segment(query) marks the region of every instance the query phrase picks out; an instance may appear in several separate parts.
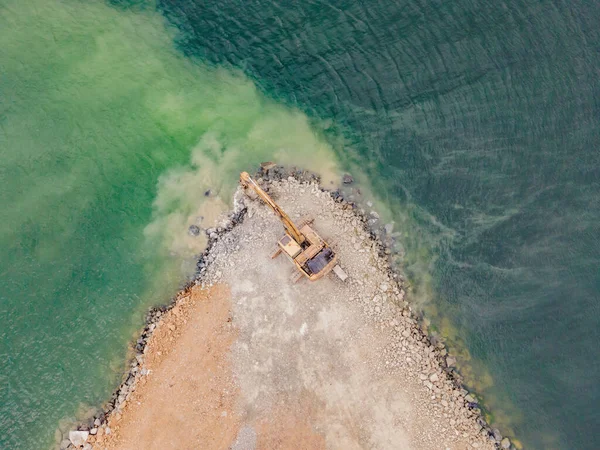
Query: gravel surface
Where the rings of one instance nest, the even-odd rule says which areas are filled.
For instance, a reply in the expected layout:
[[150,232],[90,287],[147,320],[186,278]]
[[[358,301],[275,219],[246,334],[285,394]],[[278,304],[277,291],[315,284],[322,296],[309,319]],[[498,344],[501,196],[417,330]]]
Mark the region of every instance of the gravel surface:
[[315,282],[304,279],[294,285],[290,280],[294,265],[284,256],[272,260],[269,256],[283,230],[276,216],[260,200],[251,200],[239,191],[235,200],[248,208],[245,220],[231,232],[220,238],[212,250],[204,284],[225,283],[231,287],[233,323],[240,332],[232,348],[233,371],[240,387],[242,408],[249,417],[267,416],[273,408],[293,408],[308,398],[314,405],[309,421],[313,430],[322,435],[328,448],[400,448],[433,449],[495,448],[487,434],[475,420],[475,413],[466,407],[465,393],[457,390],[440,365],[438,351],[423,336],[408,308],[403,290],[393,277],[378,245],[349,205],[336,202],[314,183],[301,183],[290,177],[286,181],[264,183],[270,193],[295,221],[307,216],[314,218],[314,228],[338,251],[340,265],[349,277],[344,283],[333,274]]

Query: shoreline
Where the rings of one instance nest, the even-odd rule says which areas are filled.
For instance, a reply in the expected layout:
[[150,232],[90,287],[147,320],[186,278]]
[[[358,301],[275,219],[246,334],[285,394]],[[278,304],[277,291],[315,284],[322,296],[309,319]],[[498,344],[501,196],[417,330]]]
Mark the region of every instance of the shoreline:
[[[397,283],[398,295],[393,302],[410,324],[410,332],[427,347],[434,349],[432,353],[435,363],[464,399],[471,418],[496,448],[515,449],[515,444],[491,427],[484,418],[482,408],[475,393],[471,393],[465,388],[462,378],[455,367],[456,361],[449,353],[441,338],[428,334],[426,320],[422,313],[414,311],[405,297],[406,293],[404,279],[392,266],[392,252],[388,227],[379,223],[378,216],[374,211],[367,213],[356,203],[345,200],[344,195],[340,190],[330,191],[318,185],[318,189],[329,196],[354,218],[376,248],[379,256],[386,264],[385,270],[390,279]],[[132,343],[133,356],[129,362],[129,369],[124,375],[122,382],[99,412],[88,420],[79,424],[76,431],[81,433],[73,436],[85,437],[83,447],[87,449],[92,448],[89,437],[110,434],[109,421],[113,415],[120,414],[142,377],[149,373],[144,367],[144,357],[148,349],[148,343],[157,326],[169,312],[188,296],[194,287],[200,285],[210,285],[211,256],[218,242],[244,221],[248,208],[242,203],[234,201],[233,211],[216,227],[204,230],[208,239],[207,247],[199,257],[196,265],[197,271],[194,279],[186,284],[171,300],[168,304],[151,308],[146,316],[145,324],[137,340]],[[262,169],[256,176],[260,183],[284,182],[290,178],[300,183],[319,183],[319,177],[309,172],[293,168],[287,169],[278,166],[266,170]],[[60,443],[60,449],[76,448],[66,435]],[[424,385],[433,390],[432,380],[420,378]],[[343,179],[344,185],[350,185],[354,180],[347,174]]]

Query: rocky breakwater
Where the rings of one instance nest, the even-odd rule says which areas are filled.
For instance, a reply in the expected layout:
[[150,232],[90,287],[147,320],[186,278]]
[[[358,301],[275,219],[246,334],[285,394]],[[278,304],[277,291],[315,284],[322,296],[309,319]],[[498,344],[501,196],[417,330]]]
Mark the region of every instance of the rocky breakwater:
[[150,372],[144,365],[145,354],[150,350],[148,345],[151,337],[159,324],[166,315],[173,312],[177,305],[188,296],[191,288],[201,280],[209,262],[214,256],[211,251],[214,245],[220,237],[230,232],[243,218],[247,209],[241,204],[237,204],[233,211],[221,218],[219,226],[205,230],[208,240],[208,245],[202,254],[198,258],[196,276],[173,297],[169,303],[151,308],[145,318],[145,325],[138,339],[132,344],[131,351],[132,357],[129,362],[129,368],[119,386],[97,414],[80,423],[65,435],[58,429],[55,434],[60,434],[61,439],[57,446],[60,450],[65,450],[102,448],[103,443],[113,434],[110,424],[112,420],[119,419],[126,405],[136,388]]
[[[348,389],[350,398],[365,395],[365,401],[354,405],[364,427],[385,444],[401,438],[413,448],[514,448],[510,441],[489,427],[482,415],[475,395],[466,390],[443,343],[428,336],[419,315],[412,311],[401,277],[390,264],[394,252],[378,237],[390,234],[368,207],[355,200],[348,202],[340,191],[326,192],[318,185],[318,176],[299,170],[272,166],[265,167],[256,177],[294,219],[309,214],[315,219],[315,226],[339,253],[341,266],[349,277],[344,281],[322,280],[319,285],[306,282],[295,301],[289,288],[284,293],[288,303],[293,300],[308,319],[299,328],[300,337],[310,332],[312,311],[327,303],[329,311],[344,310],[342,317],[328,317],[329,322],[340,320],[340,326],[335,328],[335,345],[354,349],[348,364],[366,380],[371,380],[377,394],[384,399],[402,390],[406,408],[401,411],[390,409],[387,415],[394,418],[385,433],[380,430],[382,418],[372,417],[378,409],[369,405],[373,393],[363,391],[350,380],[343,384],[344,374],[323,372],[323,376],[336,376],[339,390]],[[209,244],[198,263],[198,274],[192,285],[207,287],[224,282],[234,287],[236,281],[256,279],[257,274],[251,272],[261,259],[263,248],[274,242],[282,230],[270,210],[258,201],[248,200],[239,189],[235,196],[234,211],[216,227],[208,230]],[[178,294],[170,305],[150,311],[143,332],[135,344],[130,370],[102,413],[83,424],[61,444],[61,449],[80,448],[101,448],[106,436],[112,433],[110,425],[120,414],[141,380],[150,375],[144,365],[147,343],[157,324],[189,291],[191,285]],[[264,394],[253,406],[259,412],[286,389],[265,384],[269,378],[251,379],[255,362],[240,354],[235,356],[238,379],[242,387],[251,385]],[[247,322],[260,306],[257,299],[249,311],[246,296],[252,289],[248,280],[234,309],[234,323],[240,330],[241,340],[258,322]],[[325,340],[303,356],[308,367],[313,357],[320,361],[335,357],[336,347],[327,352],[329,341]],[[266,350],[282,356],[291,350],[285,346],[286,334],[264,343]],[[277,293],[281,288],[282,278],[266,277],[258,280],[264,293]],[[285,383],[293,385],[297,373],[288,372]],[[284,314],[290,306],[282,304],[283,311],[269,311],[270,314]],[[306,389],[322,389],[299,379]],[[327,301],[312,303],[308,300],[325,296]],[[349,186],[354,181],[346,176],[343,181]],[[275,295],[269,304],[271,309],[279,296]],[[243,349],[256,344],[250,340]],[[322,367],[315,365],[312,371],[320,371]],[[263,268],[266,274],[274,268]],[[328,423],[321,425],[326,432]],[[402,432],[394,434],[395,427]]]

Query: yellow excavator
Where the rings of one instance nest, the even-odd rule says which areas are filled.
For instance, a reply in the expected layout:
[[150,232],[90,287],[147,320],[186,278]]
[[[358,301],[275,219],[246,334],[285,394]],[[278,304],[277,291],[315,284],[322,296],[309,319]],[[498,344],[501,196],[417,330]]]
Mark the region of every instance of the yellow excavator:
[[298,228],[289,217],[257,183],[253,180],[247,172],[242,172],[240,178],[241,185],[246,189],[251,189],[272,209],[282,222],[286,233],[277,243],[277,249],[272,255],[272,259],[284,252],[295,265],[298,270],[291,279],[295,282],[304,276],[313,281],[321,278],[332,270],[337,263],[337,255],[333,250],[309,225],[311,221],[304,220]]

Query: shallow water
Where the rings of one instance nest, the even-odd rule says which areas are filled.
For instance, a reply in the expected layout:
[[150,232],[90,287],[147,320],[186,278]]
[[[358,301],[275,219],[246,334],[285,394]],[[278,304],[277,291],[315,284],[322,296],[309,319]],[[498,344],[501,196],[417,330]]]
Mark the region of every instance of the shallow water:
[[201,243],[184,233],[188,226],[224,207],[239,172],[267,159],[307,165],[333,176],[341,166],[349,168],[371,186],[381,205],[392,211],[405,256],[401,262],[413,285],[412,299],[424,306],[435,326],[450,338],[472,385],[482,393],[496,423],[516,434],[528,448],[598,448],[600,441],[592,430],[599,429],[600,365],[593,357],[599,337],[600,263],[600,143],[597,71],[600,9],[589,2],[542,2],[531,0],[505,2],[372,1],[250,2],[160,1],[157,8],[143,2],[65,0],[58,2],[4,0],[0,6],[0,176],[1,180],[0,269],[0,448],[42,448],[51,443],[55,425],[104,400],[116,382],[129,339],[148,305],[168,299],[190,270],[190,258]]
[[[189,223],[206,224],[199,219],[226,207],[217,196],[228,199],[240,171],[272,158],[296,164],[299,155],[312,155],[314,169],[318,166],[328,173],[336,170],[329,146],[311,130],[306,116],[265,98],[241,73],[196,63],[175,50],[172,33],[166,29],[163,18],[154,11],[125,11],[97,2],[63,1],[59,2],[4,2],[0,19],[0,58],[3,68],[0,96],[2,103],[0,141],[3,152],[1,163],[3,220],[0,224],[1,271],[0,330],[0,448],[44,448],[50,444],[59,420],[67,421],[103,401],[114,387],[123,368],[126,345],[148,305],[168,300],[193,266],[189,259],[202,243],[186,234]],[[205,190],[212,191],[206,203]]]

